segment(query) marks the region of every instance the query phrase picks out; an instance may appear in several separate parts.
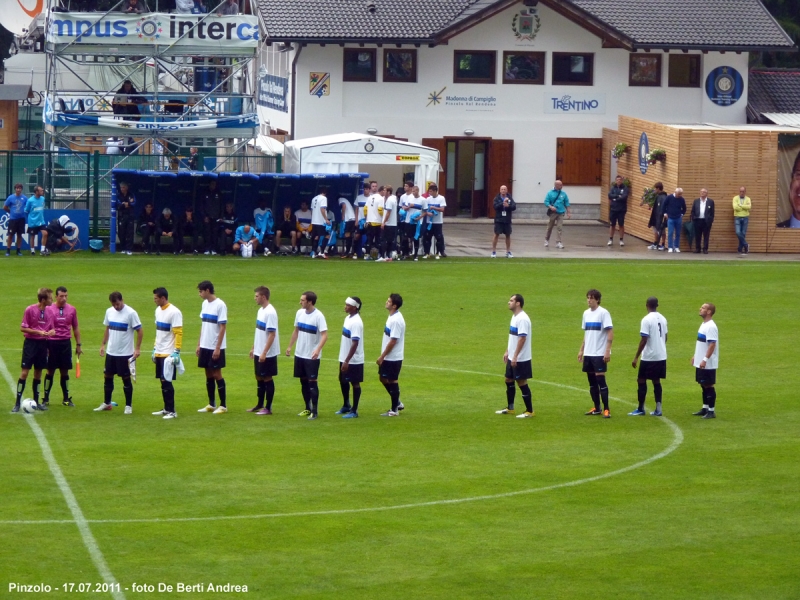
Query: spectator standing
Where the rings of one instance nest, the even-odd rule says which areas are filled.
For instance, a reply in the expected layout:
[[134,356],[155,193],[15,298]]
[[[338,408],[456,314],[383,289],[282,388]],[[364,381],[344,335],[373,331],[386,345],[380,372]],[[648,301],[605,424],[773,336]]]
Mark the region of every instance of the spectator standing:
[[610,205],[609,217],[610,225],[608,246],[612,246],[614,233],[617,224],[619,228],[619,240],[620,246],[624,246],[624,227],[625,217],[627,210],[627,203],[629,195],[629,188],[624,184],[622,176],[617,175],[615,182],[608,194]]
[[27,216],[27,229],[29,237],[29,244],[31,255],[35,255],[38,234],[45,229],[46,223],[44,216],[45,200],[42,187],[38,185],[34,189],[34,196],[28,199],[25,206],[25,212]]
[[222,209],[222,202],[221,195],[217,188],[217,182],[213,179],[209,182],[207,192],[203,195],[202,202],[203,233],[203,237],[205,249],[204,255],[216,255],[216,246],[217,220],[219,219]]
[[502,185],[497,196],[493,199],[493,207],[495,212],[494,223],[494,234],[492,242],[492,250],[491,257],[496,259],[496,247],[500,235],[505,235],[506,258],[514,258],[511,249],[512,219],[512,214],[516,209],[516,203],[509,193],[506,185]]
[[136,199],[134,195],[130,190],[128,182],[120,182],[117,197],[117,218],[118,236],[120,241],[121,251],[128,255],[132,254],[135,229],[135,220],[134,209],[136,205]]
[[14,244],[14,239],[16,234],[16,252],[18,256],[22,256],[21,246],[26,227],[26,216],[25,209],[28,198],[22,193],[23,185],[19,183],[15,185],[15,193],[9,196],[5,202],[4,206],[4,210],[10,214],[7,223],[7,246],[6,257],[10,256],[11,250]]
[[339,203],[341,211],[342,221],[344,224],[343,232],[344,244],[344,251],[341,256],[342,260],[352,256],[353,239],[356,234],[356,225],[355,212],[353,206],[346,197],[339,197]]
[[564,217],[571,218],[571,213],[569,199],[567,195],[563,190],[563,185],[560,180],[556,180],[554,184],[554,189],[549,192],[545,198],[544,203],[547,208],[547,213],[549,221],[545,237],[544,247],[548,247],[551,233],[555,225],[557,234],[557,248],[563,249],[562,236],[563,221]]
[[682,223],[682,218],[686,211],[686,204],[683,195],[683,189],[678,186],[673,194],[669,195],[664,201],[663,208],[664,215],[666,216],[668,229],[668,253],[674,252],[680,253],[680,239]]
[[178,246],[178,253],[183,254],[187,245],[186,238],[190,240],[188,245],[189,251],[196,255],[198,254],[198,238],[200,231],[199,224],[195,221],[193,208],[189,205],[185,210],[183,216],[178,219],[175,242]]
[[708,247],[710,232],[714,219],[715,208],[713,199],[708,198],[708,189],[702,188],[700,192],[700,197],[694,200],[691,213],[692,221],[694,225],[695,237],[695,253],[701,253],[701,235],[702,237],[702,252],[708,255]]
[[225,3],[220,7],[218,15],[220,16],[239,15],[239,6],[236,0],[225,0]]
[[312,250],[311,257],[327,259],[326,246],[326,226],[331,224],[327,212],[328,208],[327,201],[327,188],[321,187],[318,195],[313,198],[311,203],[312,217]]
[[664,205],[667,195],[664,191],[662,182],[656,182],[653,187],[656,193],[656,197],[652,207],[648,226],[652,228],[655,236],[653,244],[647,248],[650,250],[656,250],[663,251],[665,234],[664,229],[666,218],[664,211]]
[[751,200],[746,194],[746,189],[743,185],[739,190],[739,194],[733,198],[733,206],[735,226],[735,231],[739,242],[737,250],[740,253],[749,254],[749,245],[746,241],[746,237],[751,206]]
[[[199,159],[198,150],[196,147],[190,147],[190,156],[188,160],[188,168],[193,171],[198,170]],[[182,10],[178,12],[183,12]]]

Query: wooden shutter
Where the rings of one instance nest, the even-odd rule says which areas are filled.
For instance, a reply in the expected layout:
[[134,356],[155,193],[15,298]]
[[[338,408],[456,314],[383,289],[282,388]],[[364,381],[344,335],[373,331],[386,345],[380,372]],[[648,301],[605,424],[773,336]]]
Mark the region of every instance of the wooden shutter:
[[556,179],[561,180],[564,185],[583,186],[600,186],[602,182],[602,138],[557,138],[557,154]]
[[488,145],[488,174],[486,178],[486,216],[494,218],[493,200],[498,193],[501,185],[506,185],[513,198],[513,173],[514,151],[514,140],[497,140],[491,139]]

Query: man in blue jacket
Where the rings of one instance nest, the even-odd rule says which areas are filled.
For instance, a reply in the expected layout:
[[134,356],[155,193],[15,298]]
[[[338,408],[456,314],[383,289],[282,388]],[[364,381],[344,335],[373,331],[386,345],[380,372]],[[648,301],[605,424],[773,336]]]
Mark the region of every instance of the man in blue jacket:
[[678,187],[673,194],[670,194],[663,202],[662,209],[667,218],[668,232],[668,253],[674,252],[680,253],[680,239],[682,223],[682,218],[686,211],[686,205],[682,188]]
[[557,248],[563,249],[562,238],[562,229],[564,216],[571,218],[570,202],[567,195],[563,190],[563,185],[560,180],[556,180],[554,184],[554,189],[548,192],[545,198],[544,203],[547,208],[547,213],[549,221],[545,236],[544,246],[549,247],[549,239],[554,226],[556,227],[557,235]]

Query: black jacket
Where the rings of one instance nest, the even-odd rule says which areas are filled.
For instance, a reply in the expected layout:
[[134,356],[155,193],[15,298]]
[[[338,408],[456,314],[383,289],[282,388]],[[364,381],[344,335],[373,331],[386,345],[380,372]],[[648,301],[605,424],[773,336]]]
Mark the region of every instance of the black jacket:
[[509,205],[505,210],[506,215],[503,216],[503,197],[498,193],[493,202],[493,206],[495,213],[494,221],[501,223],[510,223],[512,219],[512,212],[516,210],[516,204],[513,198],[509,195],[507,195],[507,200],[509,201]]
[[[706,198],[706,206],[704,218],[706,224],[710,226],[714,220],[715,207],[714,202],[711,198]],[[700,211],[700,197],[694,200],[691,211],[691,216],[692,220],[698,220]]]
[[664,203],[667,197],[666,192],[659,192],[657,196],[651,211],[650,219],[648,223],[648,227],[656,227],[660,229],[662,227],[662,223],[664,219]]
[[610,211],[615,212],[627,212],[627,203],[629,195],[629,189],[624,184],[618,187],[615,183],[607,195],[610,201]]
[[140,227],[145,226],[150,226],[155,227],[158,222],[159,215],[153,210],[148,214],[144,208],[140,214],[139,219]]
[[[134,208],[136,205],[136,200],[134,194],[129,191],[126,197],[119,192],[117,198],[117,217],[120,219],[128,219],[132,217],[134,213]],[[127,207],[123,206],[123,203],[128,203]]]

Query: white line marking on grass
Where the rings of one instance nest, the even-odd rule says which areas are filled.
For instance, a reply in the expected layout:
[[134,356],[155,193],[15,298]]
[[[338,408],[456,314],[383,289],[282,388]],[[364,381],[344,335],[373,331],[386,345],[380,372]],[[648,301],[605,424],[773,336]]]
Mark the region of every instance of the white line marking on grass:
[[[62,522],[73,523],[77,526],[86,547],[100,575],[106,583],[117,585],[117,582],[110,570],[100,549],[91,531],[89,524],[82,511],[59,465],[54,456],[45,434],[33,416],[24,415],[25,420],[31,428],[39,444],[45,460],[62,494],[69,509],[74,519]],[[0,371],[10,387],[12,393],[12,397],[16,395],[16,387],[12,376],[0,355]],[[118,600],[125,600],[125,595],[120,591],[111,591],[112,597]]]
[[[418,508],[434,506],[459,504],[519,496],[578,486],[623,474],[648,465],[669,455],[681,445],[684,439],[683,432],[677,424],[665,417],[657,418],[668,425],[673,433],[673,440],[666,449],[648,458],[631,465],[606,473],[568,482],[516,491],[463,498],[439,500],[386,506],[316,511],[223,516],[131,519],[102,519],[85,521],[91,524],[164,523],[190,522],[227,521],[259,519],[292,518],[302,517],[353,514]],[[495,373],[412,365],[403,365],[413,368],[497,377],[503,376]],[[74,522],[67,520],[31,520],[29,521],[0,521],[0,524],[17,525],[68,524]],[[573,386],[533,379],[536,383],[589,394],[588,390]],[[611,396],[612,400],[631,405],[635,403]]]

